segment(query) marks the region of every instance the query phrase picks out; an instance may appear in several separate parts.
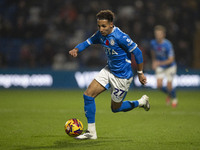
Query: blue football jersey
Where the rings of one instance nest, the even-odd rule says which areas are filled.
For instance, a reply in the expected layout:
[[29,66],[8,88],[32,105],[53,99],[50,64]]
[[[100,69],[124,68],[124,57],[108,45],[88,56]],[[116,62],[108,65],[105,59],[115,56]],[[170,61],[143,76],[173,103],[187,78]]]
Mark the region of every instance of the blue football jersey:
[[[156,60],[160,61],[164,61],[168,59],[168,58],[173,56],[174,58],[174,52],[173,47],[170,41],[166,39],[164,39],[163,43],[159,43],[154,39],[155,40],[151,40],[151,51],[152,49],[155,53]],[[170,64],[168,65],[163,65],[160,67],[166,68],[172,66],[176,64],[175,61]]]
[[121,31],[118,27],[114,27],[112,33],[106,36],[102,36],[100,32],[101,31],[98,31],[91,37],[86,40],[87,41],[89,45],[94,44],[101,44],[103,47],[107,56],[108,60],[108,62],[107,63],[110,70],[114,75],[120,78],[124,78],[128,79],[133,76],[133,74],[131,64],[131,53],[137,46],[137,44],[133,42],[131,38],[126,34]]

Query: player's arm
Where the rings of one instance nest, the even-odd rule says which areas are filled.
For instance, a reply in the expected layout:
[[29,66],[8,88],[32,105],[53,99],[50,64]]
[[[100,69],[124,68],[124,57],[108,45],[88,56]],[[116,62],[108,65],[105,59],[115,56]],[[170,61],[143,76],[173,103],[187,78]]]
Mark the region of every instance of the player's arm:
[[158,64],[160,66],[164,65],[168,65],[172,63],[174,60],[174,56],[169,57],[167,60],[163,61],[159,61]]
[[159,66],[169,65],[174,62],[175,58],[174,55],[174,51],[171,43],[168,43],[167,49],[168,51],[167,50],[168,57],[169,58],[163,61],[158,61],[157,64]]
[[152,62],[152,69],[156,70],[155,69],[159,66],[162,66],[171,64],[174,60],[174,56],[170,56],[167,60],[161,61],[153,59]]
[[73,56],[73,57],[77,57],[78,55],[78,53],[82,52],[84,50],[92,44],[98,44],[99,42],[99,32],[97,32],[94,34],[89,38],[85,41],[79,44],[73,49],[69,51],[69,54]]
[[73,49],[69,51],[69,54],[73,56],[73,57],[77,57],[79,52],[83,51],[85,49],[90,45],[88,41],[88,40],[85,41],[79,44]]
[[132,52],[134,55],[137,65],[137,71],[139,80],[141,83],[141,84],[145,85],[147,82],[146,76],[144,76],[143,71],[143,57],[142,52],[137,46]]
[[154,50],[151,50],[151,53],[152,61],[155,61],[156,59]]
[[133,42],[131,38],[127,35],[123,35],[123,37],[122,35],[119,41],[120,46],[124,49],[130,52],[131,53],[133,53],[137,64],[137,69],[139,80],[143,85],[147,83],[146,77],[144,76],[143,71],[143,58],[142,51],[138,48],[136,43]]
[[152,69],[155,70],[158,65],[157,61],[156,60],[155,52],[152,48],[151,52],[152,64]]

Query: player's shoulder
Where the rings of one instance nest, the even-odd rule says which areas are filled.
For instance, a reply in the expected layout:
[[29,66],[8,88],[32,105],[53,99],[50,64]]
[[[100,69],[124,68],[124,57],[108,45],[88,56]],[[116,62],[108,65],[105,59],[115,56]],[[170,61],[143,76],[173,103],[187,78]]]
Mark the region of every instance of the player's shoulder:
[[167,40],[169,39],[164,39],[164,43],[170,45],[172,44],[171,41]]
[[123,37],[123,36],[127,36],[127,34],[125,33],[119,28],[115,26],[114,28],[113,35],[116,39],[119,39]]
[[95,32],[91,37],[98,36],[100,36],[100,31],[99,30]]
[[151,45],[154,45],[158,42],[154,39],[152,39],[150,42]]
[[173,48],[171,41],[167,40],[169,39],[164,39],[164,46],[169,48],[169,50],[172,46]]

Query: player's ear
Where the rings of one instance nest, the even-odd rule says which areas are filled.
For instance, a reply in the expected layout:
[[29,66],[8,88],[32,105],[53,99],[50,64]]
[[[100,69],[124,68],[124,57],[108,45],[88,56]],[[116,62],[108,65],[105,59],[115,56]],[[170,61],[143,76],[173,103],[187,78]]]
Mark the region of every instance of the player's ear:
[[114,22],[110,22],[110,27],[113,27],[114,24],[112,23]]

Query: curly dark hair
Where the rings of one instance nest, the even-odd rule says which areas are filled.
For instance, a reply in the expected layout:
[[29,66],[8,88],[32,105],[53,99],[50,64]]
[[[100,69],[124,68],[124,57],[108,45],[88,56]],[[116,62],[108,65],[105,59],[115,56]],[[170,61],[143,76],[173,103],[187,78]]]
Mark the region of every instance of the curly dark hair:
[[113,22],[114,18],[115,17],[113,12],[110,10],[101,10],[101,11],[97,13],[96,18],[99,20],[105,20],[103,19],[110,21],[108,22]]

